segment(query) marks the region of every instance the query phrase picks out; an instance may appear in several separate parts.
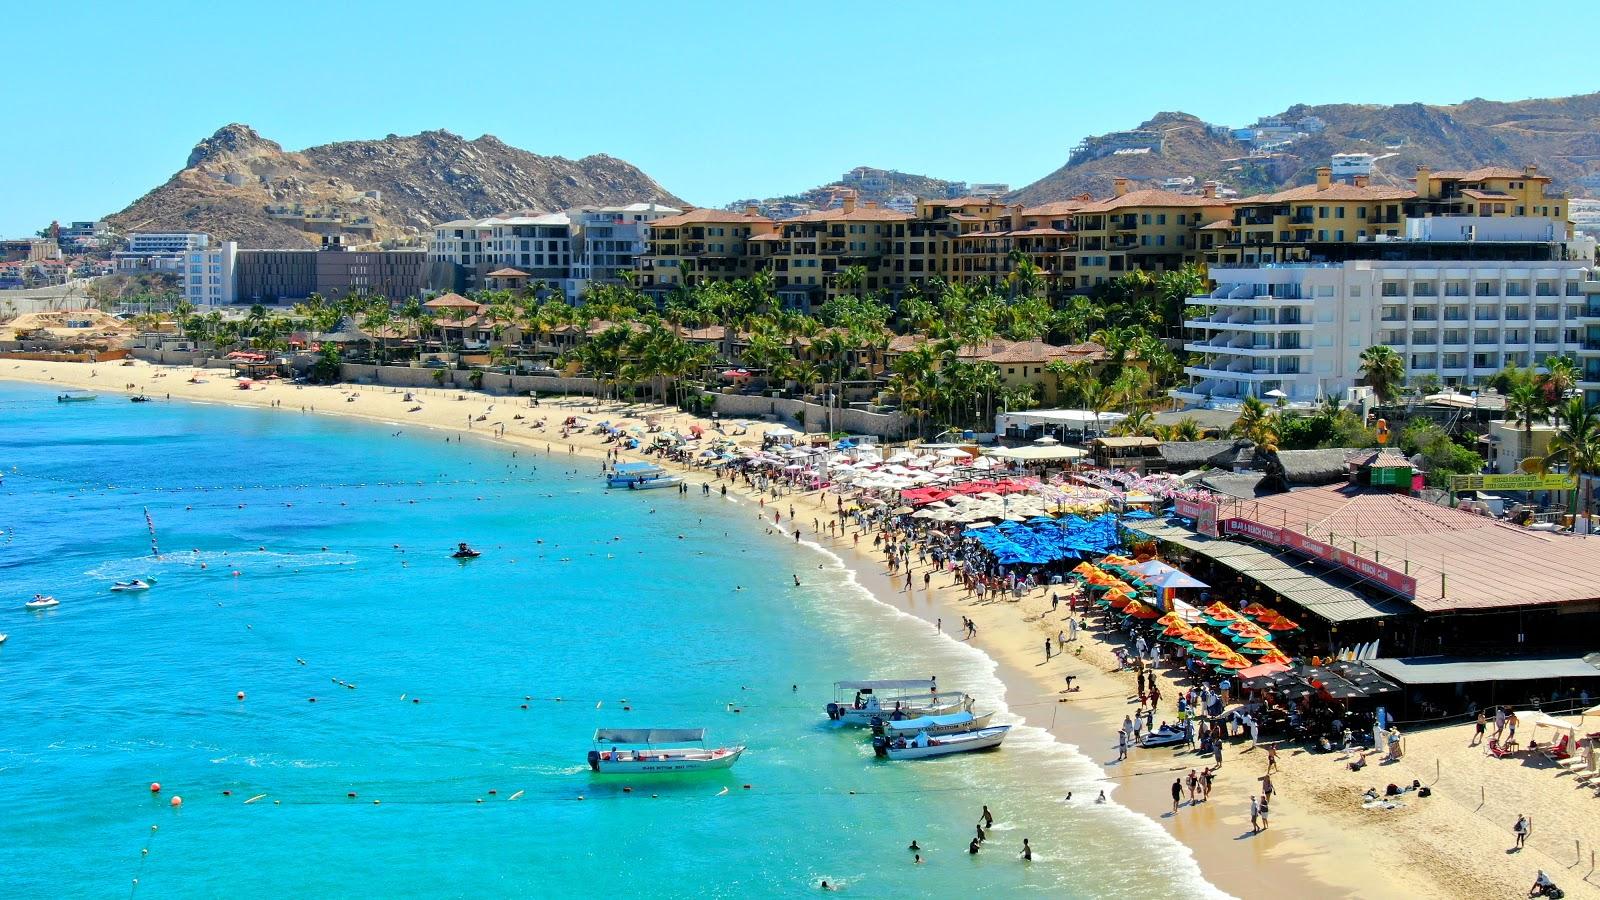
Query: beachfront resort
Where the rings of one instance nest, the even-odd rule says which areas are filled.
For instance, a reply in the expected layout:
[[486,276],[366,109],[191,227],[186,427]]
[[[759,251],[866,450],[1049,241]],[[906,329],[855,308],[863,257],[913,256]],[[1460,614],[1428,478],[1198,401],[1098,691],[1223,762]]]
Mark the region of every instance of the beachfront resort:
[[[469,490],[413,527],[466,529],[470,504],[489,503],[520,525],[522,507],[492,497],[497,484],[537,483],[544,522],[632,523],[577,550],[552,529],[538,536],[388,533],[384,578],[505,578],[478,587],[513,593],[512,568],[570,566],[587,585],[640,534],[675,548],[642,581],[692,563],[707,586],[731,563],[697,562],[737,525],[774,563],[716,588],[719,603],[795,601],[834,559],[894,615],[915,620],[918,639],[980,650],[998,668],[1002,691],[922,670],[892,653],[861,651],[777,681],[797,712],[764,734],[738,685],[714,701],[667,696],[681,672],[651,675],[658,691],[583,696],[588,719],[555,718],[542,735],[558,773],[516,789],[548,803],[643,798],[652,779],[717,779],[711,795],[760,794],[782,743],[853,778],[889,766],[909,780],[921,769],[981,780],[1038,751],[1035,732],[1079,747],[1094,776],[1076,775],[1007,840],[1102,810],[1134,810],[1189,847],[1199,873],[1230,894],[1257,896],[1288,871],[1323,891],[1374,897],[1414,889],[1428,895],[1510,895],[1542,873],[1580,897],[1590,884],[1600,794],[1600,554],[1591,548],[1594,478],[1600,473],[1600,279],[1592,240],[1535,168],[1420,169],[1405,187],[1317,171],[1314,183],[1261,196],[1222,197],[1213,184],[1186,194],[1117,180],[1101,197],[1033,207],[988,197],[922,199],[904,211],[855,200],[777,220],[759,212],[666,208],[657,204],[460,220],[437,225],[427,250],[246,250],[204,235],[136,235],[110,259],[119,273],[174,273],[178,295],[37,312],[0,322],[0,376],[49,386],[17,399],[70,433],[73,421],[130,433],[202,402],[244,407],[269,472],[274,422],[339,418],[399,442],[496,447],[495,477],[415,473],[353,482],[333,501],[273,496],[256,552],[328,525],[294,518],[324,502],[332,522],[371,487]],[[195,487],[146,476],[139,501],[106,510],[145,539],[153,560],[58,573],[20,588],[20,626],[5,626],[7,659],[49,648],[51,627],[109,593],[159,604],[219,575],[200,546],[237,525],[183,532],[193,556],[167,554],[157,535],[194,510]],[[940,847],[988,860],[1000,855],[993,819],[973,825],[941,809],[931,827]],[[291,777],[270,785],[194,778],[230,804],[308,797]],[[7,467],[6,486],[61,485],[96,496],[114,483],[79,483],[38,457]],[[250,492],[287,490],[294,477],[240,471],[219,508],[246,515],[261,507]],[[1411,880],[1339,868],[1303,848],[1367,855]],[[506,692],[530,713],[573,697],[572,686]],[[374,679],[319,669],[347,697]],[[1004,856],[1033,864],[1047,829]],[[1242,841],[1275,860],[1240,872]],[[349,550],[352,567],[373,565],[373,546]],[[904,620],[874,626],[909,644]],[[270,571],[293,587],[305,571]]]

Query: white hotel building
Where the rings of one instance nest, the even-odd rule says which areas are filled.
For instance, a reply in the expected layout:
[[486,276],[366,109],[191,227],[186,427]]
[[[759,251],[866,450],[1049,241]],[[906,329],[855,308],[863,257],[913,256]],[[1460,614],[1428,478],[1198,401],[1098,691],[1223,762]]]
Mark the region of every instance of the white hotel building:
[[1174,397],[1192,404],[1232,405],[1247,397],[1282,391],[1290,402],[1309,402],[1328,395],[1342,397],[1362,379],[1360,356],[1370,345],[1390,345],[1406,364],[1408,380],[1433,373],[1446,385],[1474,385],[1510,365],[1536,366],[1552,354],[1581,358],[1600,382],[1600,342],[1589,336],[1591,295],[1600,294],[1593,239],[1556,236],[1548,221],[1508,218],[1437,217],[1407,220],[1405,237],[1356,244],[1358,258],[1335,262],[1250,263],[1210,268],[1214,291],[1189,299],[1188,384],[1171,391]]

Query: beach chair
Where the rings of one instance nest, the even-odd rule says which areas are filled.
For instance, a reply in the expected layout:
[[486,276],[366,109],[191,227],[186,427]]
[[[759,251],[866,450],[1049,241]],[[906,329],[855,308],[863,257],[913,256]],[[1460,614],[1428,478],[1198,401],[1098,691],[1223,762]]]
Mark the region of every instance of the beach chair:
[[1551,746],[1546,747],[1544,751],[1545,756],[1555,762],[1559,763],[1563,760],[1569,758],[1571,754],[1568,748],[1570,739],[1569,735],[1563,734],[1558,742]]
[[1498,740],[1494,738],[1490,738],[1486,746],[1485,752],[1489,755],[1495,758],[1503,758],[1508,755],[1508,751],[1499,744]]

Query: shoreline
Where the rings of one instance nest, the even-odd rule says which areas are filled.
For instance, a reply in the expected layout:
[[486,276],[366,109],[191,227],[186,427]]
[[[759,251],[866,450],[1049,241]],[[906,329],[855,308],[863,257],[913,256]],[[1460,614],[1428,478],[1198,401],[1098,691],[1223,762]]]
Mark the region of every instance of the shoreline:
[[[924,620],[931,629],[939,618],[952,619],[951,639],[961,615],[978,623],[980,637],[967,642],[993,662],[1010,712],[1088,757],[1115,788],[1112,801],[1154,822],[1189,849],[1204,879],[1221,891],[1244,898],[1282,895],[1388,897],[1486,895],[1504,886],[1440,865],[1423,865],[1428,847],[1394,841],[1390,831],[1353,829],[1337,804],[1350,798],[1319,795],[1316,777],[1301,754],[1284,753],[1273,827],[1257,836],[1250,834],[1247,807],[1264,762],[1239,745],[1230,745],[1211,800],[1171,812],[1168,775],[1209,765],[1209,760],[1136,749],[1120,764],[1107,753],[1122,717],[1132,710],[1132,675],[1112,672],[1111,644],[1088,639],[1102,632],[1095,625],[1080,633],[1081,654],[1058,654],[1047,664],[1042,659],[1042,641],[1066,621],[1050,612],[1049,588],[1035,590],[1019,602],[965,598],[942,572],[926,590],[919,583],[925,569],[913,562],[914,590],[897,587],[874,548],[813,531],[801,539],[839,560],[872,599]],[[563,440],[558,422],[569,414],[596,419],[660,415],[663,426],[683,429],[700,420],[673,408],[568,397],[531,406],[528,399],[433,387],[409,390],[421,402],[405,403],[405,389],[354,384],[303,386],[274,382],[245,392],[221,371],[168,366],[11,361],[0,379],[99,391],[117,397],[139,393],[185,402],[212,403],[361,419],[400,428],[415,426],[555,453],[564,444],[570,455],[599,460],[609,448],[600,436],[581,432]],[[825,491],[785,494],[773,508],[793,506],[795,522],[782,523],[777,537],[789,541],[808,513],[824,523],[832,516]],[[760,492],[702,469],[656,460],[685,474],[690,484],[728,485],[729,498],[748,505]],[[1557,881],[1577,897],[1593,886],[1558,874]],[[1069,696],[1059,692],[1062,675],[1072,674],[1081,688]],[[530,430],[538,418],[550,420],[543,432]],[[192,371],[207,379],[197,384],[183,380]],[[1163,693],[1174,698],[1178,690],[1164,679]],[[1380,784],[1400,773],[1371,774]],[[759,443],[759,426],[752,426],[750,440]],[[1523,881],[1519,872],[1503,884]],[[623,451],[623,460],[644,457]]]

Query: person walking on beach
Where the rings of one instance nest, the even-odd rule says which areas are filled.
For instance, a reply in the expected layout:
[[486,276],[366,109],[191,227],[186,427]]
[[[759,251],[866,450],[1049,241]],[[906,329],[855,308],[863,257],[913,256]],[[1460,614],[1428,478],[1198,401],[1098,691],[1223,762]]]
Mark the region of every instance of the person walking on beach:
[[1175,816],[1180,807],[1183,791],[1183,787],[1181,778],[1176,778],[1171,786],[1172,804],[1173,813]]
[[1213,756],[1216,769],[1221,767],[1223,754],[1220,736],[1214,733],[1212,737]]
[[1531,819],[1524,814],[1518,816],[1518,818],[1513,827],[1515,839],[1514,850],[1520,850],[1524,848],[1527,838],[1531,832]]
[[1269,773],[1261,778],[1262,786],[1262,802],[1263,808],[1267,807],[1270,802],[1275,789]]
[[1269,745],[1267,748],[1267,773],[1277,770],[1277,750],[1276,745]]
[[1485,712],[1480,711],[1477,716],[1475,726],[1475,733],[1473,738],[1468,746],[1478,746],[1483,740],[1485,735],[1487,724],[1487,716]]
[[1256,797],[1252,796],[1250,800],[1250,819],[1252,827],[1252,833],[1258,833],[1261,829],[1259,821],[1260,817],[1260,806]]
[[1197,793],[1198,779],[1195,769],[1190,769],[1185,780],[1189,801],[1191,805],[1196,801]]
[[1128,754],[1128,731],[1118,731],[1118,761],[1126,760]]
[[1045,662],[1049,662],[1052,656],[1052,640],[1047,636],[1044,642],[1044,648]]
[[1078,626],[1077,620],[1074,618],[1069,616],[1068,621],[1068,627],[1069,639],[1075,642],[1077,640]]
[[942,634],[942,617],[936,619],[936,633]]

